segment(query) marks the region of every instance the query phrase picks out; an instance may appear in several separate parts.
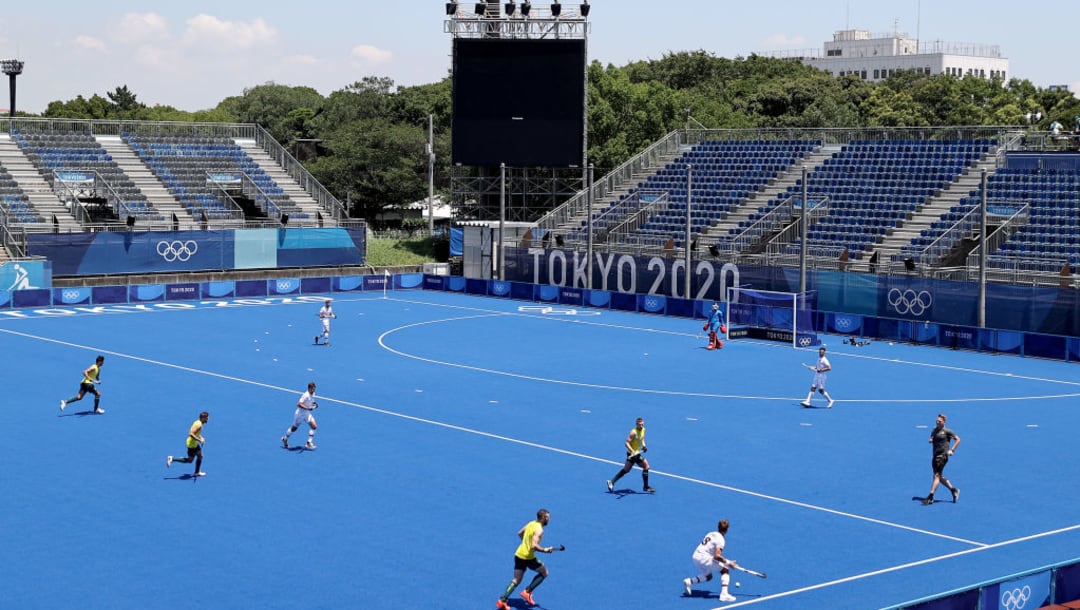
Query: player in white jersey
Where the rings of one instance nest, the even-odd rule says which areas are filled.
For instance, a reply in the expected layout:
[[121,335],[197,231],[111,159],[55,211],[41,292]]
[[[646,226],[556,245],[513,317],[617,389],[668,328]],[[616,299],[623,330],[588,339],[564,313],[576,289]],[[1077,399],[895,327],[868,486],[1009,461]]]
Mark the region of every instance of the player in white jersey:
[[[318,315],[321,321],[323,330],[321,335],[326,346],[330,346],[330,319],[338,317],[334,313],[331,306],[331,299],[326,299],[323,307],[320,308]],[[320,335],[315,335],[314,340],[315,344],[319,344]]]
[[826,373],[831,370],[831,364],[825,354],[827,349],[823,346],[819,348],[819,356],[815,368],[811,387],[807,397],[801,404],[804,407],[810,407],[812,398],[815,391],[817,391],[828,400],[827,408],[832,408],[834,401],[825,389]]
[[735,565],[735,560],[724,558],[725,536],[729,527],[729,520],[723,519],[717,523],[717,531],[709,532],[697,546],[692,555],[692,561],[699,575],[692,578],[687,578],[683,581],[685,595],[692,596],[692,585],[703,582],[710,581],[714,572],[719,572],[721,576],[721,591],[719,597],[720,601],[731,602],[737,599],[728,592],[730,577],[728,564]]
[[313,439],[317,426],[316,420],[313,415],[313,411],[318,407],[318,403],[314,399],[314,395],[316,387],[315,382],[309,382],[307,391],[300,396],[297,405],[292,424],[284,436],[280,439],[284,448],[289,449],[289,437],[302,425],[307,424],[309,428],[308,439],[305,447],[308,449],[316,449]]

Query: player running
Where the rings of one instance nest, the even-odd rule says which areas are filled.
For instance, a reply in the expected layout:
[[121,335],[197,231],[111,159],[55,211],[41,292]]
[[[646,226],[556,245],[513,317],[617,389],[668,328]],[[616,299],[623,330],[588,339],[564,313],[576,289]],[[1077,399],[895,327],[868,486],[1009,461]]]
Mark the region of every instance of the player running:
[[521,541],[514,555],[514,570],[512,579],[497,602],[497,609],[502,610],[510,610],[511,606],[507,602],[508,598],[522,581],[526,569],[533,570],[537,574],[530,583],[521,593],[522,598],[531,606],[536,605],[531,593],[548,577],[547,567],[536,557],[536,553],[553,553],[554,547],[541,547],[544,528],[550,521],[550,512],[545,509],[538,509],[535,520],[531,521],[521,528],[517,534]]
[[692,561],[698,573],[696,577],[683,579],[684,591],[686,596],[692,595],[692,585],[711,580],[714,572],[719,572],[721,583],[720,601],[727,602],[737,601],[728,591],[730,578],[728,566],[737,564],[733,559],[726,559],[723,555],[725,544],[725,536],[729,527],[729,521],[722,518],[717,525],[717,531],[707,533],[692,554]]
[[94,364],[84,370],[78,394],[66,400],[60,401],[59,407],[62,412],[68,404],[81,400],[87,392],[95,395],[93,413],[98,414],[102,414],[106,411],[99,407],[101,396],[101,392],[94,386],[101,383],[100,374],[100,370],[105,360],[104,356],[98,355]]
[[819,348],[819,356],[816,364],[813,368],[815,374],[813,378],[811,387],[807,397],[801,404],[804,407],[810,407],[812,398],[815,391],[817,391],[828,400],[827,408],[832,408],[834,401],[825,389],[826,373],[832,370],[830,361],[826,356],[826,349],[824,345]]
[[317,424],[312,412],[318,407],[318,403],[314,399],[316,384],[312,380],[307,387],[307,391],[300,396],[295,410],[293,423],[281,439],[284,448],[289,449],[289,437],[303,424],[307,424],[309,428],[308,435],[308,439],[305,445],[306,449],[316,449],[313,439],[317,428]]
[[[327,298],[317,314],[321,321],[323,330],[321,335],[323,339],[323,344],[330,347],[330,320],[337,317],[333,311],[331,305],[331,299]],[[314,344],[319,345],[320,335],[317,334],[314,338]]]
[[630,472],[635,464],[642,468],[643,491],[649,493],[656,492],[649,484],[649,464],[643,455],[647,450],[645,439],[646,432],[643,418],[638,417],[636,421],[636,425],[630,432],[625,443],[626,457],[624,465],[620,471],[610,480],[606,481],[608,492],[614,491],[614,485],[621,477]]
[[195,460],[195,470],[193,474],[194,477],[202,477],[207,475],[201,469],[201,465],[203,458],[203,453],[202,448],[206,441],[202,434],[204,424],[208,422],[208,412],[203,411],[190,427],[189,433],[186,439],[186,457],[180,458],[175,458],[171,454],[167,458],[167,467],[171,467],[174,462],[189,463]]
[[935,427],[931,432],[929,441],[933,446],[932,468],[933,472],[933,480],[929,495],[922,501],[926,505],[934,504],[934,494],[940,482],[951,492],[954,503],[958,501],[960,492],[943,474],[943,470],[962,440],[951,429],[944,427],[947,417],[943,414],[937,414]]

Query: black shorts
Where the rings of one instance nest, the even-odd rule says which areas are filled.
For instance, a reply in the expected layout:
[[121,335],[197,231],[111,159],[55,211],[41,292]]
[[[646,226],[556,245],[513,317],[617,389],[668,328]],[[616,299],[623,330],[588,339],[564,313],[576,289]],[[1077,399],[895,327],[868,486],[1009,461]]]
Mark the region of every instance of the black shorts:
[[192,458],[197,456],[202,458],[202,447],[200,446],[195,448],[187,447],[187,457]]
[[521,558],[515,555],[514,560],[514,570],[523,570],[530,569],[537,572],[544,564],[538,558],[526,559]]
[[644,454],[639,453],[634,456],[627,456],[625,466],[631,466],[636,465],[644,469]]
[[96,395],[99,395],[99,393],[95,386],[96,385],[92,383],[80,382],[80,392],[84,393],[88,393]]
[[934,474],[938,474],[940,475],[943,471],[950,457],[946,454],[937,454],[933,456],[932,463],[932,469]]

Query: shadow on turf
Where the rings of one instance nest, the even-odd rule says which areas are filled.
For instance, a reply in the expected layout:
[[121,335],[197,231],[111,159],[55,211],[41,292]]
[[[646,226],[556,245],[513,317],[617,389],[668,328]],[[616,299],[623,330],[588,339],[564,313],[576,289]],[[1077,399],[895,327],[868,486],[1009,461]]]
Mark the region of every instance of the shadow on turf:
[[82,417],[91,415],[95,415],[93,408],[87,410],[75,412],[64,412],[58,415],[58,417]]
[[290,452],[297,452],[302,453],[310,451],[314,451],[313,449],[309,449],[303,445],[291,445],[288,447],[283,449]]
[[197,477],[193,474],[189,473],[173,477],[164,477],[165,480],[175,480],[182,481],[193,480],[197,480],[201,477]]
[[[955,503],[952,499],[936,499],[930,504]],[[913,496],[911,499],[916,502],[923,503],[925,499],[925,496]]]
[[608,493],[616,496],[620,498],[627,496],[638,495],[646,495],[644,496],[654,495],[654,492],[636,491],[632,489],[626,488],[621,489],[615,489]]
[[[712,591],[708,591],[693,589],[689,596],[683,594],[682,598],[700,598],[705,599],[710,598],[715,599],[718,597],[718,593]],[[729,589],[730,592],[738,598],[752,598],[761,597],[763,594],[755,594],[743,593]]]

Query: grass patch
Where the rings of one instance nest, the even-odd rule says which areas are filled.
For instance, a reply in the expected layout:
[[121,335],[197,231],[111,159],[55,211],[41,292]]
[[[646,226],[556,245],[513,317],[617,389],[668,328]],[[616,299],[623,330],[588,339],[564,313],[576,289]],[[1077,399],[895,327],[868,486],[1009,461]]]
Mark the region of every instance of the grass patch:
[[417,265],[430,262],[436,262],[435,253],[434,238],[426,237],[418,239],[401,239],[375,238],[367,240],[367,264],[377,267],[390,266]]

